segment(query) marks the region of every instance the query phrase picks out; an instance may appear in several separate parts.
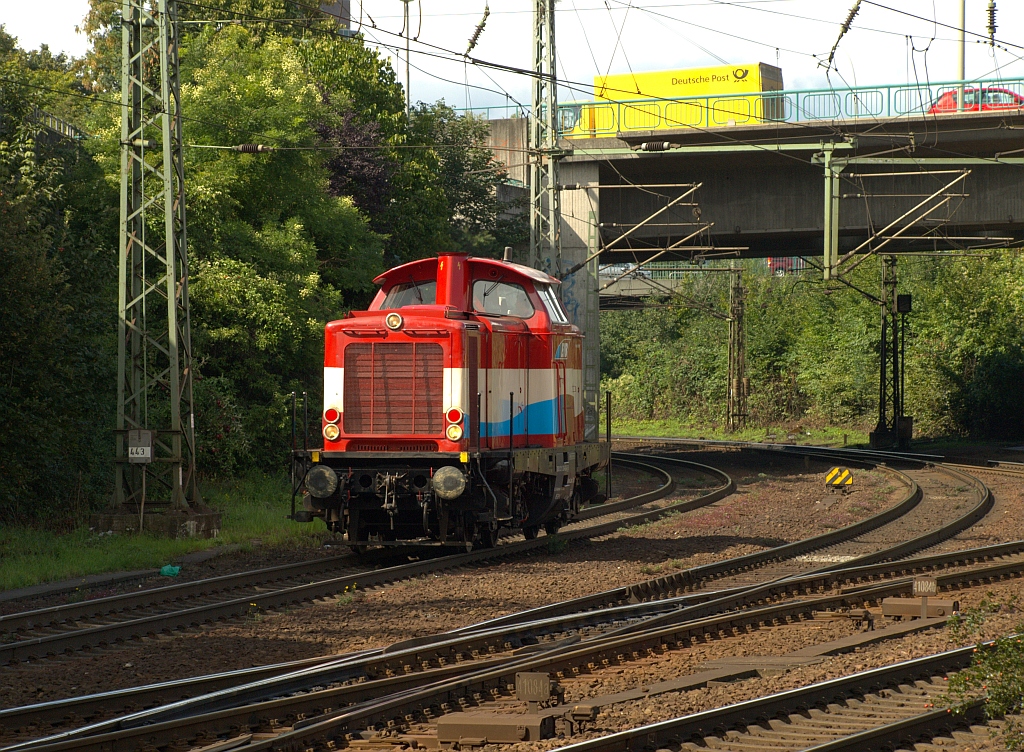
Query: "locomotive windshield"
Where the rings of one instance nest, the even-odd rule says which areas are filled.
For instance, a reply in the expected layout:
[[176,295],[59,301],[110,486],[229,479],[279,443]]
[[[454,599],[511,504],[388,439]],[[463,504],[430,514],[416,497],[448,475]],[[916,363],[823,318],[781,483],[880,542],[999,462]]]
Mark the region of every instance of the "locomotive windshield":
[[476,312],[494,315],[510,316],[527,319],[534,315],[535,310],[526,291],[521,285],[498,281],[478,280],[473,283],[473,307]]
[[549,316],[554,323],[561,324],[569,324],[568,319],[560,301],[550,285],[538,285],[537,290],[548,311]]
[[413,305],[434,305],[436,298],[436,280],[431,280],[412,281],[395,285],[388,292],[381,306],[381,310],[396,309]]

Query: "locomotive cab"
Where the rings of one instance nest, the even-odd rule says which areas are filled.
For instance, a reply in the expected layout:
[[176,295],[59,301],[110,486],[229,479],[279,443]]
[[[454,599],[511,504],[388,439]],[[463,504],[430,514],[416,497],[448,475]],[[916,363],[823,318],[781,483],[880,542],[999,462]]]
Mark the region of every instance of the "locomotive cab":
[[459,254],[444,254],[394,268],[374,280],[381,286],[370,308],[329,323],[325,331],[323,449],[309,454],[303,477],[304,518],[322,517],[330,529],[345,533],[352,546],[409,542],[461,545],[495,545],[500,528],[519,529],[532,538],[542,526],[552,533],[598,493],[591,473],[607,462],[607,445],[583,442],[582,334],[570,323],[558,297],[558,280],[529,267]]

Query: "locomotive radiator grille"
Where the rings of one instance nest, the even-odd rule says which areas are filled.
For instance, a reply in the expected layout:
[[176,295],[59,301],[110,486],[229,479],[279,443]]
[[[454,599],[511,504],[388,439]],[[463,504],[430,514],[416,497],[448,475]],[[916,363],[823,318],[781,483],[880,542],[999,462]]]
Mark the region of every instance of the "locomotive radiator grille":
[[444,428],[443,409],[443,379],[444,355],[442,347],[435,343],[351,343],[346,346],[344,358],[344,425],[346,433],[353,435],[382,434],[440,434]]

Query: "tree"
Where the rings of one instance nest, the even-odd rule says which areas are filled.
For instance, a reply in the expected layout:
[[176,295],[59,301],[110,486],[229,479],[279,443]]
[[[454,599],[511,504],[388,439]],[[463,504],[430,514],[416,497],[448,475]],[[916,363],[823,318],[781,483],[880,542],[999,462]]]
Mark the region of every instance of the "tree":
[[[316,86],[310,82],[295,40],[277,35],[257,35],[233,25],[222,30],[208,29],[190,38],[183,50],[182,110],[204,114],[188,123],[187,138],[196,145],[224,146],[226,141],[271,143],[278,149],[270,154],[241,154],[225,149],[189,149],[187,158],[194,339],[201,377],[215,378],[220,402],[237,400],[251,462],[275,466],[285,445],[285,395],[296,388],[318,392],[324,323],[343,314],[346,296],[366,295],[374,276],[383,270],[381,239],[349,197],[331,195],[325,152],[315,149],[320,143],[314,126],[323,116],[323,100]],[[216,450],[218,441],[231,446],[223,430],[201,437]]]
[[36,118],[37,108],[58,109],[60,91],[75,93],[67,78],[67,62],[44,51],[26,53],[0,28],[0,189],[0,361],[5,372],[0,380],[0,518],[6,521],[44,521],[61,526],[87,508],[87,501],[101,498],[109,486],[115,377],[113,372],[114,316],[106,306],[114,290],[116,197],[108,188],[98,166],[85,149],[43,129]]

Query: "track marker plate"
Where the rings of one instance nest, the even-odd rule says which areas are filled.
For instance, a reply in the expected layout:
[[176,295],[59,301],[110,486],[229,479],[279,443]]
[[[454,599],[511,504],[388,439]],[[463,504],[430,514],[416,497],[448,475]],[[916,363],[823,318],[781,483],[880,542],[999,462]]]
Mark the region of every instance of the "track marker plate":
[[825,484],[828,486],[849,486],[853,485],[853,477],[851,471],[847,468],[837,466],[829,470],[825,478]]

